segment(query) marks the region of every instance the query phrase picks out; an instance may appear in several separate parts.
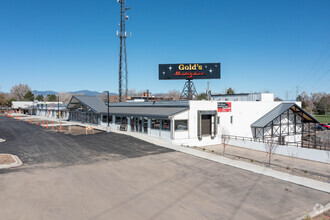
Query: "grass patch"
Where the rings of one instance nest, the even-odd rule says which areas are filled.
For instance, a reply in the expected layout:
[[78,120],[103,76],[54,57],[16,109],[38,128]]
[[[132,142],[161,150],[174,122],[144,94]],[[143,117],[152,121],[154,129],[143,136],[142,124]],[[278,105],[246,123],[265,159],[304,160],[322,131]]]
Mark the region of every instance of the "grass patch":
[[326,114],[328,115],[312,115],[319,121],[321,122],[319,123],[330,123],[330,114]]

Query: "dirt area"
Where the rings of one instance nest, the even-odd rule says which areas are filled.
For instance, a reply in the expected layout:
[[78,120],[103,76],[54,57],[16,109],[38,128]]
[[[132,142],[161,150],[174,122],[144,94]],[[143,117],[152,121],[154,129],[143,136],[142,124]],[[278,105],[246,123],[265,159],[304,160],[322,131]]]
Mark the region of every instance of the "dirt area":
[[[86,135],[86,128],[81,126],[75,126],[77,125],[70,126],[66,123],[61,121],[62,125],[60,129],[59,122],[55,121],[48,120],[30,119],[26,119],[25,122],[26,122],[37,125],[42,126],[44,125],[45,128],[56,132],[60,132],[60,130],[62,133],[74,135]],[[87,134],[96,134],[98,133],[105,132],[100,130],[94,129],[88,129],[87,132]],[[55,125],[53,129],[53,124]],[[48,126],[47,124],[48,122]]]
[[330,218],[330,210],[328,210],[323,213],[319,215],[312,218],[308,216],[302,219],[305,220],[329,220]]
[[[66,134],[77,135],[84,135],[95,134],[105,132],[100,130],[94,129],[88,129],[86,134],[86,129],[85,127],[77,126],[72,126],[64,125],[66,126],[62,126],[61,131],[62,132]],[[59,126],[56,126],[55,129],[58,133],[59,131]]]
[[330,210],[327,210],[327,211],[318,216],[317,216],[313,218],[311,219],[313,220],[329,220],[330,218]]
[[44,124],[42,123],[44,123],[46,127],[47,123],[48,121],[48,126],[49,126],[54,123],[54,124],[58,124],[58,122],[47,120],[40,120],[33,119],[29,120],[26,120],[26,122],[31,122],[31,124],[42,125]]
[[14,158],[9,154],[0,154],[0,165],[11,164],[15,162]]

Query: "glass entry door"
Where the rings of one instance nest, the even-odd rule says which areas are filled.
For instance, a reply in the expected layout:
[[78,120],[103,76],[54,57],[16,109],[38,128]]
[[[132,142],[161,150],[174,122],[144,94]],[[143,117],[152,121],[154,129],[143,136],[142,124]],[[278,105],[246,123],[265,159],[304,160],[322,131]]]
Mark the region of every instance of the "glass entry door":
[[144,133],[148,133],[148,118],[143,118],[143,119]]

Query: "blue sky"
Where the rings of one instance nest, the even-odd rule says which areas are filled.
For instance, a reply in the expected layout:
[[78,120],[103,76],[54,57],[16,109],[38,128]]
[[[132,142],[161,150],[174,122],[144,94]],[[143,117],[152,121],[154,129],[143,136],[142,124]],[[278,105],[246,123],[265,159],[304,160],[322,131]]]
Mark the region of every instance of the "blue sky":
[[[223,92],[225,88],[232,87],[238,92],[249,92],[270,91],[281,97],[285,97],[287,90],[290,96],[294,96],[298,85],[300,91],[315,92],[330,92],[330,0],[273,0],[230,0],[225,1],[221,0],[127,0],[127,6],[133,8],[127,12],[130,17],[126,29],[133,34],[127,41],[129,80],[129,88],[134,88],[138,91],[149,89],[152,93],[163,92],[174,89],[182,90],[185,81],[158,81],[158,63],[222,62],[222,76],[220,80],[209,80],[213,93]],[[119,21],[119,4],[114,0],[0,0],[0,91],[8,92],[13,85],[26,82],[32,89],[39,90],[72,91],[86,89],[100,91],[109,90],[116,93],[118,89],[118,68],[119,40],[116,35]],[[207,88],[207,80],[194,80],[199,93]]]

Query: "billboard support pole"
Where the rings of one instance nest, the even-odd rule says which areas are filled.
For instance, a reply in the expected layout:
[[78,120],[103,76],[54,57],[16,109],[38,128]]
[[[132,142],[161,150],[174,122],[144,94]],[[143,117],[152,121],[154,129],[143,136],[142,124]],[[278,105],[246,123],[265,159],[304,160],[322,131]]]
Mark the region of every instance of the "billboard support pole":
[[191,81],[192,80],[188,79],[188,100],[191,100],[191,94],[192,96],[191,91]]
[[187,79],[185,83],[184,87],[180,96],[180,100],[183,99],[187,98],[188,100],[192,100],[194,96],[197,96],[198,95],[194,84],[192,80],[191,79]]

